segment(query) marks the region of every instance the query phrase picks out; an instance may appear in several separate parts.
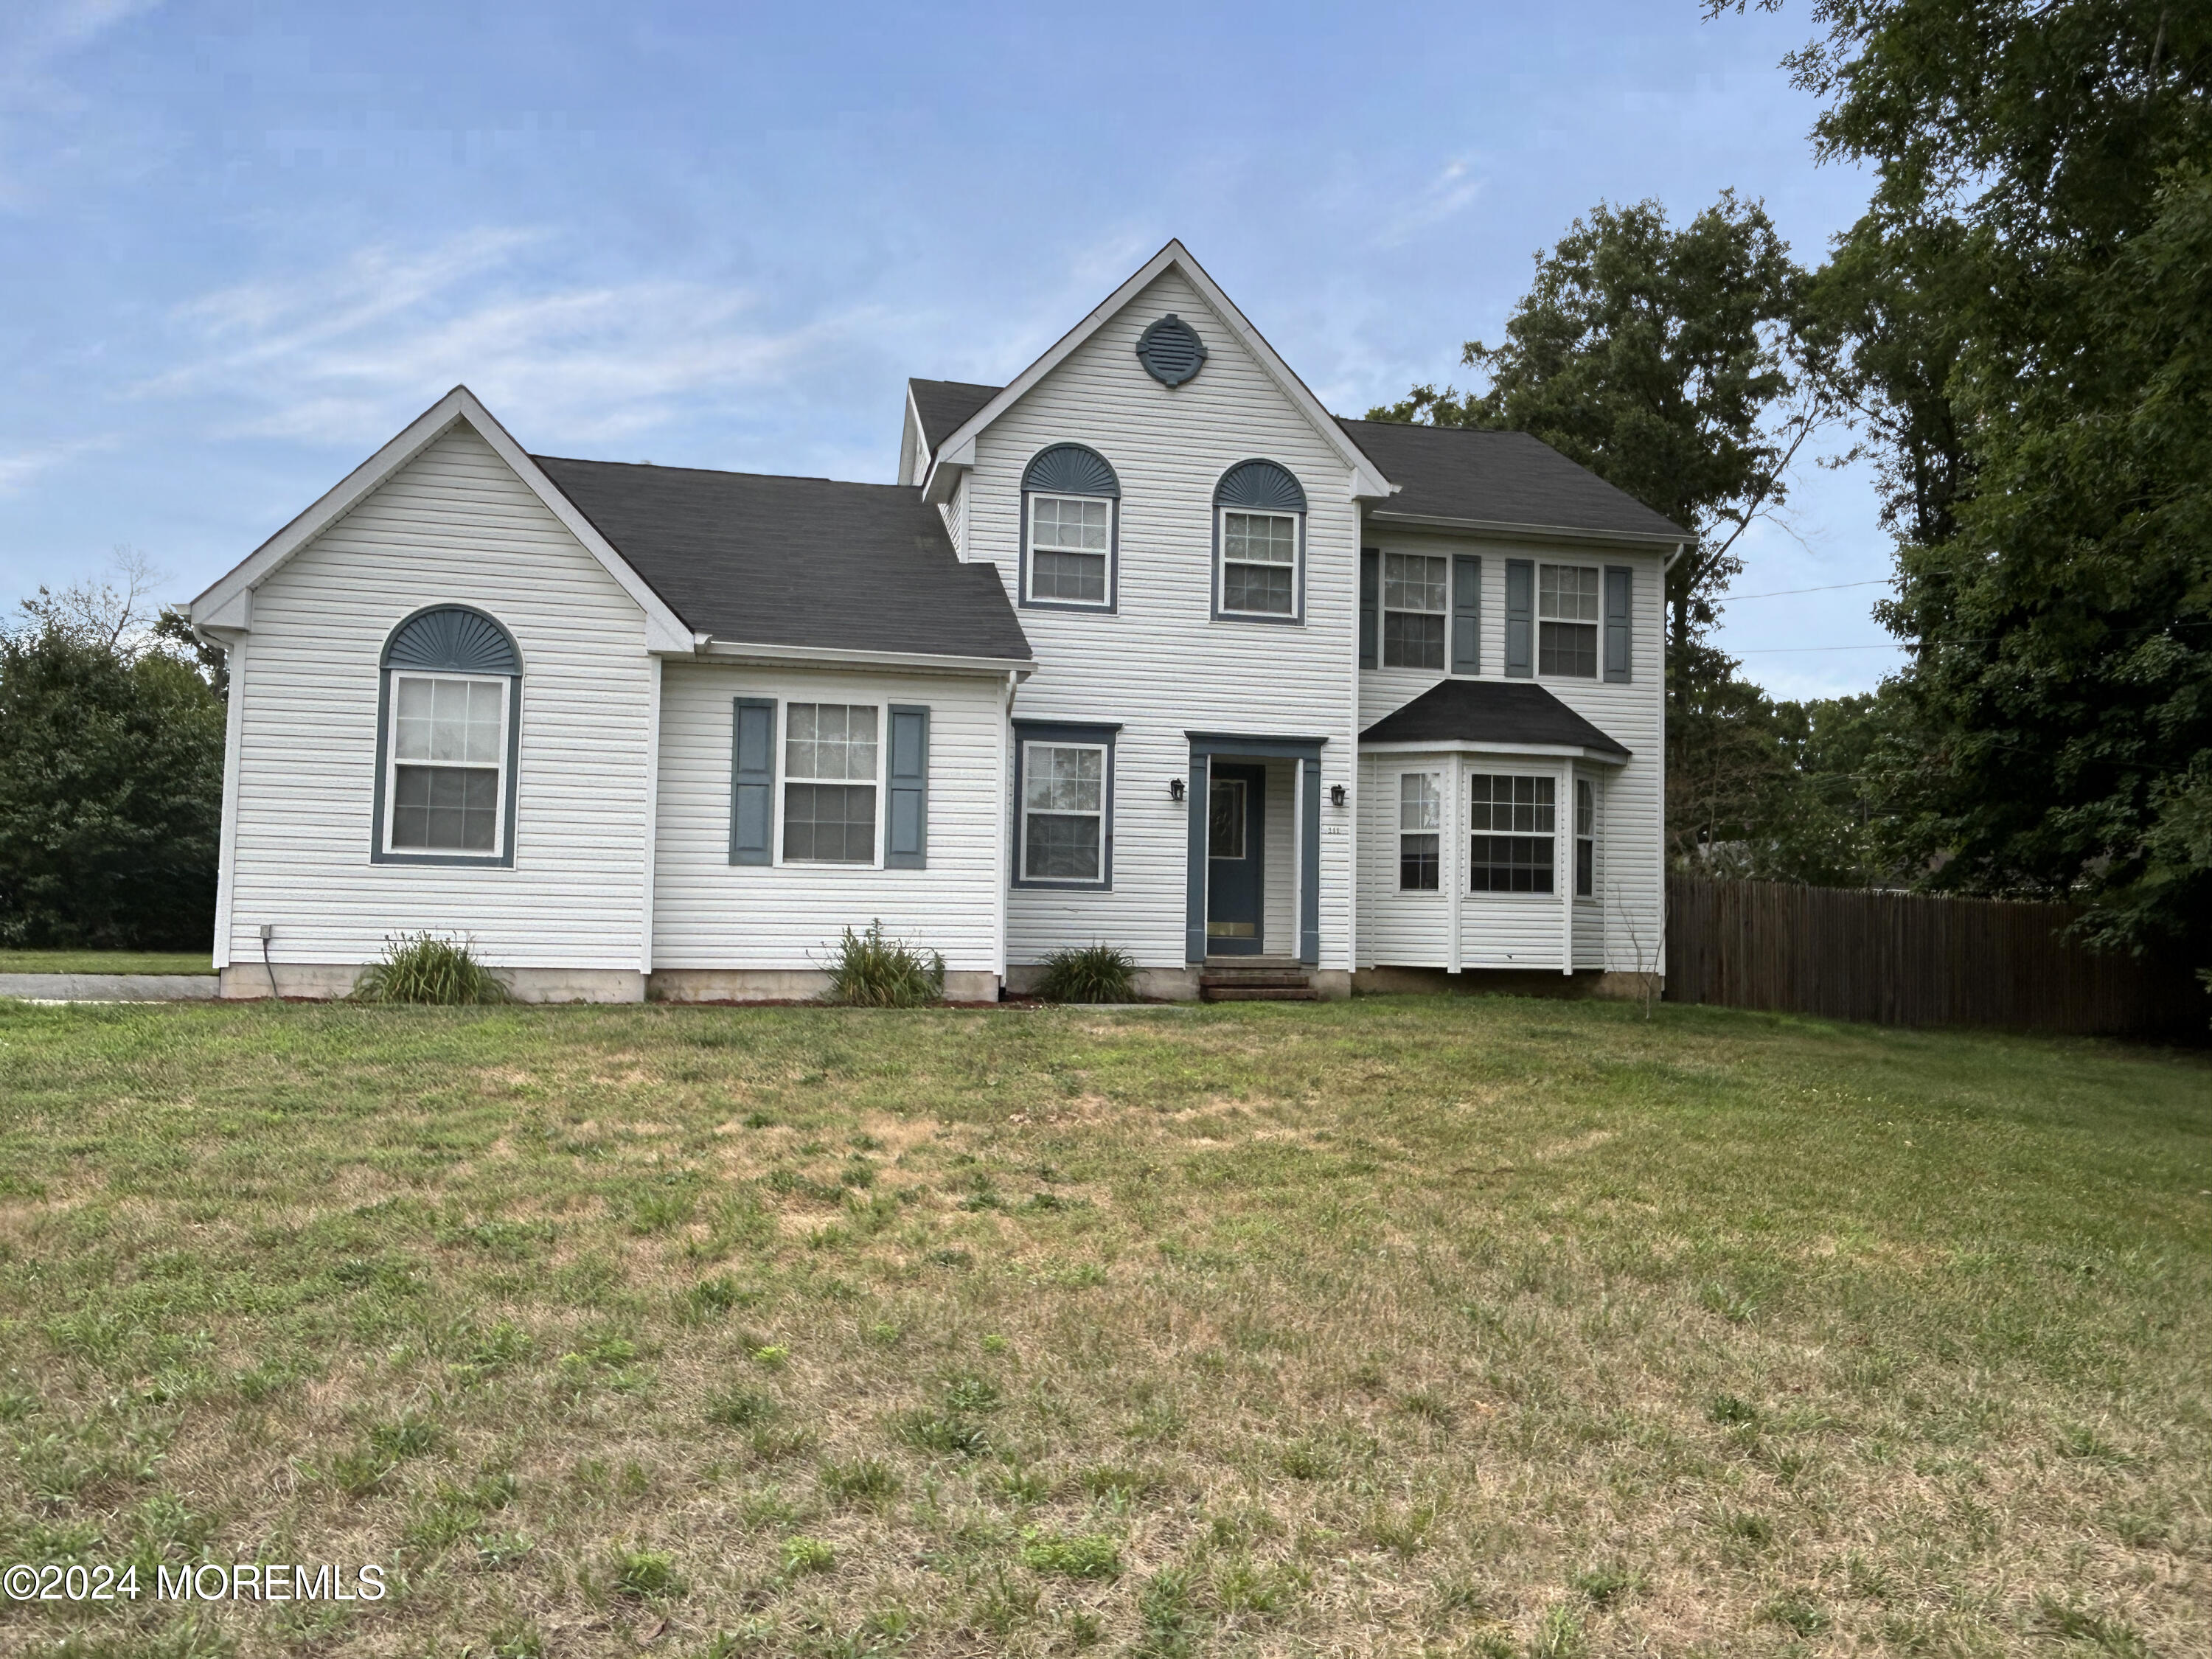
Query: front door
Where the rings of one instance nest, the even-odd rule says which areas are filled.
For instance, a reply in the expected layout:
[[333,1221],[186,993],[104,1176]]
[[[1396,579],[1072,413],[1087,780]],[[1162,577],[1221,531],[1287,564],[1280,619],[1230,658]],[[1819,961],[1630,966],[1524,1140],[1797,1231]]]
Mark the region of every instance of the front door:
[[1209,864],[1206,894],[1208,956],[1261,953],[1266,768],[1260,766],[1216,763],[1210,768],[1208,831]]

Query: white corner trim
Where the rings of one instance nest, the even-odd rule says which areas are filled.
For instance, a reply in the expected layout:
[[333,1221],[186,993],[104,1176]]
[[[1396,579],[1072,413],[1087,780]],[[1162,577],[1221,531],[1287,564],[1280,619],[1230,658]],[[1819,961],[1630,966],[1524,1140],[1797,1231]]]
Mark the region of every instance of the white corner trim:
[[558,489],[465,386],[457,386],[191,603],[191,617],[197,626],[250,627],[250,592],[457,423],[465,422],[489,445],[641,608],[647,619],[647,650],[691,649],[692,632]]
[[215,909],[216,927],[211,963],[218,971],[229,967],[234,925],[234,883],[247,642],[244,636],[224,641],[228,680],[226,701],[226,738],[218,857],[218,888]]
[[1179,269],[1206,301],[1351,471],[1350,498],[1388,497],[1398,489],[1334,419],[1311,392],[1194,258],[1176,238],[1164,247],[938,447],[924,479],[926,499],[942,499],[930,492],[950,486],[939,482],[940,473],[974,465],[975,438],[1129,304],[1148,285],[1170,269]]

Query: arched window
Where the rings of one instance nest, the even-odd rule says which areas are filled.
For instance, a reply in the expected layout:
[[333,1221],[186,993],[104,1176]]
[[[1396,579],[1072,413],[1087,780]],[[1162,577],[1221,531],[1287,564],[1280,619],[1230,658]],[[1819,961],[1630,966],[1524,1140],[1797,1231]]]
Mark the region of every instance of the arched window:
[[478,611],[445,605],[417,612],[393,629],[380,660],[374,836],[371,858],[377,861],[502,866],[513,865],[521,659],[513,639],[499,623]]
[[1296,623],[1303,619],[1304,530],[1307,501],[1301,486],[1288,471],[1270,460],[1253,459],[1240,463],[1224,473],[1215,491],[1215,617],[1237,620]]
[[1098,453],[1081,445],[1064,442],[1043,450],[1030,462],[1023,477],[1020,592],[1024,606],[1112,611],[1116,605],[1119,484],[1113,469]]

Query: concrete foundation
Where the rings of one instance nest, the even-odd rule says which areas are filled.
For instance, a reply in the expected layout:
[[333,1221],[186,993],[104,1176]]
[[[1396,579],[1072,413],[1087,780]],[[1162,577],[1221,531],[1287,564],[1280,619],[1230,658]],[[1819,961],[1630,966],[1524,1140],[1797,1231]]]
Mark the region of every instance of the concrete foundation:
[[[819,999],[830,988],[830,975],[818,969],[757,970],[696,969],[663,969],[652,974],[645,991],[648,1000],[672,1003],[800,1001]],[[948,1001],[995,1002],[1000,999],[999,976],[988,971],[947,970],[944,994]]]
[[1350,976],[1354,994],[1486,994],[1567,999],[1635,1000],[1644,994],[1646,981],[1659,981],[1661,976],[1626,972],[1583,970],[1567,975],[1554,971],[1478,969],[1455,975],[1437,968],[1381,966],[1359,969]]
[[[517,1001],[538,1003],[586,1002],[637,1002],[644,1000],[644,978],[635,970],[569,968],[504,968],[495,969]],[[278,963],[274,963],[275,994],[288,998],[337,1000],[349,994],[363,970],[363,964]],[[227,999],[256,999],[271,996],[271,973],[258,961],[234,963],[221,971],[221,995]]]

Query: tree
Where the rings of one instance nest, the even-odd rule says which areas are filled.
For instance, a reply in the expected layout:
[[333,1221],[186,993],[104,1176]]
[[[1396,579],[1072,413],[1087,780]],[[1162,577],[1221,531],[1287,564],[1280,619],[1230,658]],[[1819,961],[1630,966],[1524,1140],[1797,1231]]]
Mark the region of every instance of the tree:
[[197,666],[165,647],[145,629],[144,585],[130,580],[122,592],[101,585],[39,594],[23,603],[26,623],[0,634],[0,942],[15,945],[204,949],[211,938],[225,733],[223,704]]
[[1462,362],[1488,377],[1479,392],[1418,386],[1400,404],[1370,410],[1369,418],[1528,431],[1692,533],[1668,578],[1672,643],[1677,656],[1713,619],[1713,599],[1741,566],[1735,545],[1750,525],[1784,505],[1792,463],[1833,411],[1820,337],[1803,326],[1803,277],[1762,207],[1728,193],[1681,228],[1671,228],[1658,202],[1596,207],[1536,262],[1536,282],[1508,318],[1504,344],[1466,343]]
[[1811,13],[1824,36],[1790,60],[1800,83],[1827,101],[1814,132],[1820,155],[1874,162],[1875,198],[1812,288],[1810,304],[1843,338],[1844,368],[1884,460],[1902,580],[1887,621],[1917,647],[1898,686],[1923,745],[1900,793],[1906,829],[1939,884],[1965,890],[2094,897],[2096,936],[2140,948],[2169,939],[2212,951],[2212,9],[2154,0],[1816,0]]

